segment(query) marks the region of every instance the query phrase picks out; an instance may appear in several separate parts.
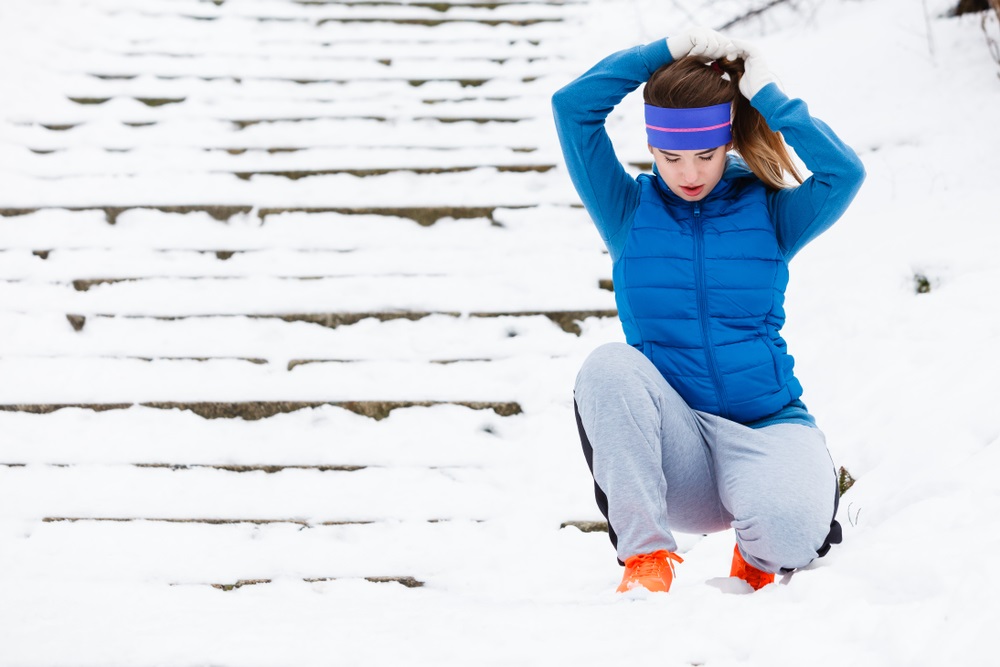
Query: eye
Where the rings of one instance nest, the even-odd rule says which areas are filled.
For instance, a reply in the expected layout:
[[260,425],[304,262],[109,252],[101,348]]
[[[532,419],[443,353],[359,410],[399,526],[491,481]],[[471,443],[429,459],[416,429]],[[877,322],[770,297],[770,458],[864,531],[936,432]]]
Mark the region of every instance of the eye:
[[699,160],[700,159],[704,161],[710,161],[715,157],[715,153],[713,153],[706,156],[699,156]]

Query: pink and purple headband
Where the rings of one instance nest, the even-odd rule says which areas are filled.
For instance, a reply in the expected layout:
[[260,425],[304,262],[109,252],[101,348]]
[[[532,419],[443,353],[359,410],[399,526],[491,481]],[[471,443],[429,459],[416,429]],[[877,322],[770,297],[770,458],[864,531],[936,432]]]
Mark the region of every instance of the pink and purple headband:
[[724,103],[719,105],[697,108],[666,108],[645,104],[645,115],[648,143],[655,148],[670,150],[699,150],[713,148],[727,144],[732,140],[731,117],[731,103]]

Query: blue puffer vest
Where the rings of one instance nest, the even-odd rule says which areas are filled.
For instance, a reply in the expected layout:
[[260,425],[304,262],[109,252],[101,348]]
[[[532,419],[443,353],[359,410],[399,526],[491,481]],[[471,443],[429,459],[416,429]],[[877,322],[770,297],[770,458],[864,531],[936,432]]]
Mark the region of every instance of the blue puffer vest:
[[800,396],[803,390],[793,374],[793,360],[778,332],[785,320],[783,304],[789,274],[768,213],[765,186],[740,162],[730,162],[722,181],[700,202],[686,202],[672,193],[657,174],[639,176],[640,200],[622,254],[614,261],[613,276],[617,305],[628,344],[640,349],[691,407],[746,424],[777,412]]

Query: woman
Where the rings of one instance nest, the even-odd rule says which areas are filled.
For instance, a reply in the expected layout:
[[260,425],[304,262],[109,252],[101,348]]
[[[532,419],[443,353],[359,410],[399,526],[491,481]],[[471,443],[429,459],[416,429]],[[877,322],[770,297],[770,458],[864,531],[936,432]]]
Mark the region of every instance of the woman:
[[[610,252],[618,310],[628,344],[612,343],[594,350],[580,370],[575,387],[576,416],[586,458],[593,475],[598,504],[607,519],[620,564],[627,566],[618,592],[640,586],[653,591],[669,590],[679,558],[672,530],[704,534],[734,527],[736,540],[731,573],[756,589],[774,581],[775,574],[804,567],[842,538],[835,516],[839,493],[834,468],[822,433],[800,398],[802,391],[779,331],[784,322],[783,302],[790,258],[843,215],[866,175],[858,157],[798,100],[788,98],[755,48],[705,29],[696,30],[613,54],[552,97],[559,138],[573,183]],[[631,178],[617,159],[603,123],[615,105],[644,82],[647,142],[654,161],[653,173]],[[801,182],[778,131],[813,174]],[[786,173],[800,182],[796,188],[786,186]]]

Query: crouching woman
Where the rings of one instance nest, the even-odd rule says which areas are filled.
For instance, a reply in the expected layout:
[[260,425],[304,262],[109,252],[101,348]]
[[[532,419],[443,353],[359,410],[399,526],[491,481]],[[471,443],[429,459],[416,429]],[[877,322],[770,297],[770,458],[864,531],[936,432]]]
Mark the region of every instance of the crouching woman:
[[[824,437],[805,404],[781,330],[789,260],[843,215],[866,176],[858,157],[824,123],[812,117],[804,101],[787,97],[755,46],[700,28],[676,36],[613,54],[554,95],[553,105],[558,134],[570,176],[610,253],[618,311],[627,344],[615,343],[595,349],[580,369],[575,388],[576,415],[584,451],[594,479],[598,505],[608,520],[611,540],[625,569],[619,592],[639,586],[655,591],[669,591],[679,557],[673,531],[703,533],[735,529],[732,573],[756,589],[774,581],[775,573],[796,570],[825,554],[842,536],[835,518],[838,496],[836,476]],[[634,178],[620,165],[605,129],[605,118],[627,94],[645,83],[645,133],[654,164],[651,172]],[[803,182],[796,172],[781,136],[802,159],[812,175]]]

